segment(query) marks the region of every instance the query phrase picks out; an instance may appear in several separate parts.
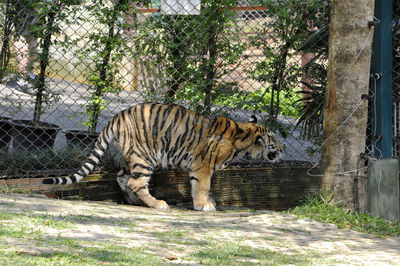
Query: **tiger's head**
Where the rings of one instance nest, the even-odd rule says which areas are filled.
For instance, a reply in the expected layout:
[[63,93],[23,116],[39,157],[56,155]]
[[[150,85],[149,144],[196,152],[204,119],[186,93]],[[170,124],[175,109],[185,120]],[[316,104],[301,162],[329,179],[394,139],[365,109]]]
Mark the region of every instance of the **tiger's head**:
[[241,135],[240,141],[244,144],[239,155],[241,157],[252,160],[266,160],[271,163],[278,162],[282,157],[282,149],[279,141],[275,134],[267,127],[256,124],[257,120],[255,116],[252,116],[251,120],[247,123],[243,123],[243,131]]

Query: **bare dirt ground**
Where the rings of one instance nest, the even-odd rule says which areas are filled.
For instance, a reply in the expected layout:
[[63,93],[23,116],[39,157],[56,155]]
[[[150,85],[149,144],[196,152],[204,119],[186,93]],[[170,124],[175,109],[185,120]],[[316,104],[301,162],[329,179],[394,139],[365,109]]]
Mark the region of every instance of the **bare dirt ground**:
[[[400,265],[400,237],[391,237],[382,239],[373,236],[352,231],[339,229],[334,225],[321,223],[311,220],[298,219],[296,216],[268,211],[255,211],[243,210],[203,213],[190,210],[173,208],[167,211],[160,211],[143,207],[118,205],[113,203],[57,200],[36,196],[9,194],[0,194],[0,211],[14,213],[25,213],[68,220],[72,225],[65,228],[58,228],[43,226],[40,231],[52,237],[60,237],[82,241],[86,244],[103,242],[112,243],[130,248],[143,247],[146,252],[159,256],[169,263],[196,264],[205,262],[193,258],[193,253],[212,247],[218,247],[220,243],[228,243],[261,250],[268,250],[288,256],[302,256],[307,258],[307,264],[324,265]],[[10,238],[7,243],[10,249],[26,249],[39,253],[44,251],[33,244],[21,244]],[[264,264],[269,264],[269,262],[249,258],[249,262]]]

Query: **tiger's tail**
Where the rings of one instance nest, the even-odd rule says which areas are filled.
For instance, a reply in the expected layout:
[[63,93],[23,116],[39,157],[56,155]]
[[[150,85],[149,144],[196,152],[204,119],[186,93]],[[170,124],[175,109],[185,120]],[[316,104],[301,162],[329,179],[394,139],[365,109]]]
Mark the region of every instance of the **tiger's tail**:
[[94,148],[84,164],[81,167],[78,171],[69,177],[61,177],[47,178],[42,181],[43,184],[69,184],[76,183],[80,181],[92,172],[95,167],[99,162],[104,153],[107,149],[109,145],[112,141],[114,137],[113,122],[116,119],[112,119],[106,126],[100,134],[95,144]]

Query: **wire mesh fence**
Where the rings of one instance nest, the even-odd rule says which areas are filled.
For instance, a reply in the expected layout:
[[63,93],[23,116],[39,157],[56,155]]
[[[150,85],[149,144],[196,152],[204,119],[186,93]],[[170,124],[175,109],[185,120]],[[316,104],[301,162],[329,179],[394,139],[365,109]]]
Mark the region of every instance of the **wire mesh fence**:
[[[282,1],[266,0],[254,1],[250,0],[152,1],[112,0],[108,1],[90,0],[0,0],[0,49],[0,99],[0,174],[2,178],[41,175],[65,175],[80,166],[100,131],[111,117],[123,109],[141,102],[155,102],[176,103],[208,116],[222,115],[238,121],[247,121],[253,114],[259,118],[259,123],[269,126],[278,134],[285,151],[284,161],[315,162],[319,160],[319,145],[321,137],[324,96],[326,83],[329,12],[329,1],[286,0]],[[104,167],[118,168],[119,163],[114,152],[110,152],[110,158],[105,159]]]

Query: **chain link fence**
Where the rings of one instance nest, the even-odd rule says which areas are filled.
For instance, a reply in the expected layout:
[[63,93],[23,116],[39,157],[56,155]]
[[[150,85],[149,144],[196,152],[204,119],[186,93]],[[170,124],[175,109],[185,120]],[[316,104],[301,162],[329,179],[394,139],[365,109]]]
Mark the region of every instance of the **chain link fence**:
[[[74,171],[82,163],[96,138],[109,119],[119,111],[140,102],[156,102],[177,103],[208,116],[222,115],[238,121],[247,121],[253,114],[257,116],[260,123],[269,126],[278,134],[285,151],[284,161],[317,162],[319,157],[325,87],[326,83],[329,12],[329,1],[283,0],[238,1],[228,0],[152,1],[112,0],[108,1],[90,0],[0,0],[0,81],[0,174],[1,178],[32,176],[64,175]],[[104,160],[103,168],[119,168],[117,153],[111,150]]]

